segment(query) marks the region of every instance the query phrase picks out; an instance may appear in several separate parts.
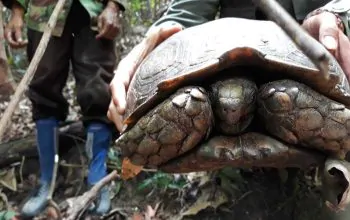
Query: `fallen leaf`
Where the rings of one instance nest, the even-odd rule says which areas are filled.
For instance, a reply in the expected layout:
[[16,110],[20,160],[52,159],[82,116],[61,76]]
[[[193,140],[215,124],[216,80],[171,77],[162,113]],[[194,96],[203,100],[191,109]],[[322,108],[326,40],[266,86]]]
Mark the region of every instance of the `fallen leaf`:
[[144,218],[142,214],[138,213],[134,213],[132,217],[132,220],[144,220]]
[[147,206],[145,214],[145,220],[151,220],[155,217],[156,217],[157,210],[158,210],[160,202],[159,204],[158,202],[153,210],[152,206],[148,205]]
[[0,210],[3,210],[8,209],[8,199],[6,195],[6,194],[3,193],[1,188],[0,193]]
[[9,189],[13,191],[17,191],[17,182],[15,174],[15,169],[13,166],[12,168],[8,170],[4,173],[1,174],[4,174],[0,176],[0,181],[1,185],[2,185]]
[[344,211],[350,202],[350,163],[342,160],[328,159],[325,164],[324,173],[323,172],[324,183],[322,186],[325,195],[327,195],[326,202],[326,206],[335,212]]
[[121,176],[122,179],[125,180],[132,178],[139,174],[142,170],[143,166],[139,166],[132,164],[132,163],[129,158],[124,158],[122,163]]
[[182,219],[183,216],[195,215],[199,213],[200,211],[204,210],[209,207],[213,207],[215,209],[228,201],[227,197],[222,191],[218,190],[215,193],[215,197],[212,198],[211,193],[210,191],[206,190],[204,191],[203,191],[201,195],[196,201],[196,202],[189,207],[185,210],[180,213],[180,218],[178,219]]
[[47,208],[47,218],[52,219],[59,219],[59,216],[56,209],[50,206]]

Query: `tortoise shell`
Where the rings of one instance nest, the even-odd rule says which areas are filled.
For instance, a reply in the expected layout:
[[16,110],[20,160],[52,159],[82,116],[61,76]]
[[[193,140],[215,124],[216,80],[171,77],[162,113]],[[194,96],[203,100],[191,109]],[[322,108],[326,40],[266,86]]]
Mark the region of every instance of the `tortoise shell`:
[[178,32],[162,43],[150,53],[138,68],[130,84],[127,94],[127,110],[125,116],[126,131],[143,115],[163,99],[180,87],[194,80],[203,80],[212,75],[218,73],[222,70],[234,66],[254,66],[280,74],[285,74],[285,78],[292,78],[302,82],[320,93],[346,105],[350,106],[349,86],[348,81],[342,69],[335,59],[332,59],[329,65],[330,75],[328,79],[324,78],[312,62],[294,43],[276,23],[269,21],[260,21],[237,18],[222,18]]

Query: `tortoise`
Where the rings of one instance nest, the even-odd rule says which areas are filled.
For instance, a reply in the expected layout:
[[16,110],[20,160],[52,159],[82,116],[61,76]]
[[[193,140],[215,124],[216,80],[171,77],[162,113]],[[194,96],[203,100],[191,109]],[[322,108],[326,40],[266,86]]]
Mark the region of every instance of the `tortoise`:
[[329,62],[329,78],[323,77],[311,61],[294,43],[277,24],[271,21],[261,21],[238,18],[222,18],[189,28],[175,34],[162,43],[146,57],[137,70],[127,91],[127,108],[124,117],[124,130],[116,141],[115,146],[121,150],[122,156],[130,158],[133,164],[175,173],[215,170],[226,166],[243,167],[271,167],[282,168],[289,167],[306,168],[322,163],[328,155],[343,157],[350,148],[350,111],[347,107],[350,103],[349,85],[345,74],[334,58]]

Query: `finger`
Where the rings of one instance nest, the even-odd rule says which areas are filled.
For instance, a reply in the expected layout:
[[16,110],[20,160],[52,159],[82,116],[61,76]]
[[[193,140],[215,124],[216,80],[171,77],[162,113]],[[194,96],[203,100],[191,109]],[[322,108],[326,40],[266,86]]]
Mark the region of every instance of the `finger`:
[[350,81],[350,62],[348,62],[350,55],[350,42],[348,38],[345,34],[340,31],[339,32],[338,38],[339,40],[338,54],[337,59],[340,64],[346,75],[348,80]]
[[330,51],[333,53],[337,50],[338,46],[338,41],[339,41],[338,37],[339,33],[339,29],[337,25],[337,20],[336,16],[330,13],[323,13],[320,17],[319,37],[319,41]]
[[17,28],[16,27],[15,32],[14,34],[18,45],[18,47],[22,47],[26,45],[27,43],[27,41],[24,41],[22,37],[23,36],[22,31],[22,29],[21,28]]
[[117,78],[114,78],[112,81],[110,86],[112,95],[112,99],[113,103],[116,107],[117,112],[122,115],[123,114],[125,113],[126,105],[126,91],[125,86],[123,82]]
[[106,25],[106,23],[104,19],[102,18],[100,18],[98,23],[101,23],[97,26],[100,28],[98,28],[99,30],[99,34],[95,37],[98,39],[104,36],[105,33],[107,28]]
[[98,30],[101,30],[103,26],[103,20],[102,16],[99,16],[97,22]]
[[319,20],[320,15],[315,15],[317,16],[313,16],[307,19],[303,22],[302,27],[313,37],[318,40],[319,34],[320,22],[320,18]]
[[115,26],[111,24],[111,25],[108,26],[106,33],[105,32],[104,38],[108,39],[113,40],[116,34],[115,35],[116,30]]
[[172,25],[167,24],[163,26],[155,27],[151,28],[147,33],[146,36],[147,43],[152,50],[158,45],[171,36],[176,33],[182,30],[184,28],[180,25],[175,23],[176,24],[170,24]]
[[16,27],[15,29],[15,33],[14,34],[17,42],[20,44],[23,42],[22,35],[22,31],[20,27]]
[[182,26],[178,24],[173,24],[175,25],[164,27],[162,28],[160,36],[160,41],[164,41],[165,40],[174,34],[182,30],[183,30],[183,26]]
[[112,25],[112,26],[109,31],[108,34],[109,39],[114,40],[112,39],[116,38],[119,32],[119,27],[116,25]]
[[114,123],[117,128],[119,132],[121,132],[123,128],[123,116],[117,113],[117,111],[115,106],[112,101],[109,106],[108,113],[107,111],[107,116],[109,119],[110,120]]
[[6,38],[9,43],[12,47],[16,47],[18,44],[13,37],[13,34],[12,29],[9,29],[6,33]]

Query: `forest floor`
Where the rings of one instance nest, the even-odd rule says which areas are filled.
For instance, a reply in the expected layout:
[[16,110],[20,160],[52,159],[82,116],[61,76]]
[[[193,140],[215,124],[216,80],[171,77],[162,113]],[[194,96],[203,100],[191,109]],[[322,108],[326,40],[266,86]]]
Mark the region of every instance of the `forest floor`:
[[[296,170],[258,169],[242,169],[226,168],[218,171],[194,173],[183,175],[175,175],[152,171],[144,171],[135,178],[127,181],[115,180],[110,186],[113,204],[110,216],[104,216],[99,219],[129,219],[134,220],[179,219],[228,219],[251,220],[309,220],[318,219],[322,209],[322,204],[319,190],[313,176],[313,171],[305,172]],[[17,162],[8,167],[3,168],[0,173],[0,183],[1,187],[0,196],[0,220],[7,218],[1,218],[1,214],[5,215],[17,211],[21,204],[37,183],[39,166],[37,158],[27,158],[23,157],[22,161]],[[59,169],[54,200],[59,204],[74,196],[81,195],[86,189],[85,181],[87,172],[87,161],[85,155],[83,143],[78,144],[62,154]],[[31,118],[30,103],[25,97],[14,115],[11,126],[6,136],[7,142],[16,139],[22,139],[33,133],[34,126]],[[74,121],[79,119],[79,109],[74,100],[74,81],[70,80],[64,93],[71,106],[68,120]],[[108,164],[111,170],[115,169],[120,170],[120,161],[118,153],[111,148]],[[6,107],[6,103],[2,103],[2,111]],[[40,220],[46,217],[39,217]]]
[[[113,206],[110,215],[104,216],[99,219],[156,220],[160,219],[189,220],[215,220],[233,219],[242,220],[319,220],[323,208],[323,204],[320,193],[318,182],[314,180],[314,170],[306,172],[291,169],[287,170],[267,169],[244,169],[226,168],[218,171],[194,173],[184,175],[170,174],[146,170],[140,173],[137,177],[127,181],[117,180],[113,181],[110,186]],[[36,157],[23,157],[22,160],[0,169],[0,220],[10,219],[11,215],[18,210],[24,200],[37,183],[39,171],[38,161]],[[84,142],[79,142],[67,152],[62,152],[54,197],[56,203],[61,204],[69,198],[81,195],[86,189],[87,160],[84,153]],[[13,116],[11,125],[7,132],[4,142],[24,139],[34,134],[34,126],[31,116],[31,106],[28,98],[23,98]],[[63,92],[71,106],[68,121],[78,121],[80,116],[74,93],[75,83],[71,78]],[[141,39],[140,35],[137,39],[120,41],[118,48],[123,56]],[[111,149],[109,156],[109,168],[119,170],[121,162],[118,152]],[[0,103],[0,112],[4,111],[8,103],[5,101]],[[37,219],[45,219],[45,213]],[[82,219],[89,219],[85,215]]]

